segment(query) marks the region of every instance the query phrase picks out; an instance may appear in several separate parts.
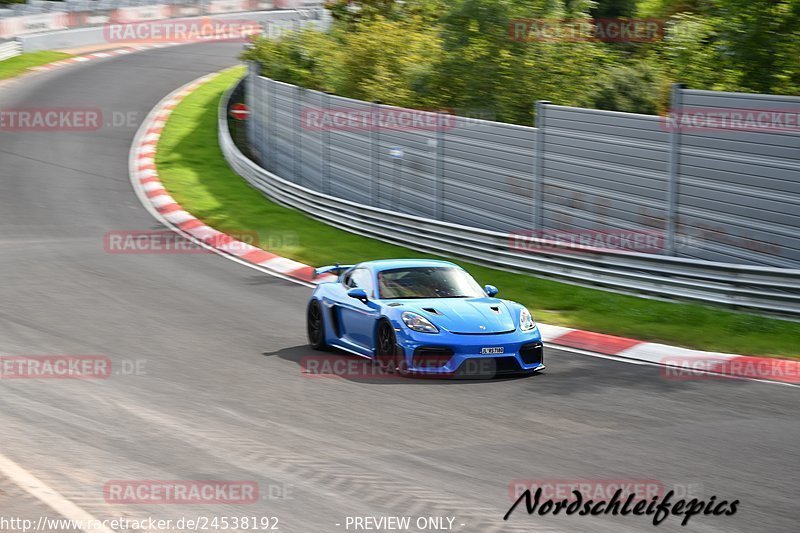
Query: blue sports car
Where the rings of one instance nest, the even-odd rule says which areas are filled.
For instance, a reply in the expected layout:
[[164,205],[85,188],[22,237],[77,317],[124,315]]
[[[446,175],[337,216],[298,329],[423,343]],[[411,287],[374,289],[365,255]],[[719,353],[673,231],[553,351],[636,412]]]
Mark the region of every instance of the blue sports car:
[[540,332],[530,312],[522,305],[495,297],[498,290],[490,284],[482,288],[465,270],[452,262],[410,259],[369,261],[355,265],[322,267],[316,270],[316,276],[330,274],[331,281],[319,283],[311,296],[307,310],[307,328],[310,345],[319,350],[334,347],[371,359],[400,374],[467,377],[536,372],[543,369],[543,347]]

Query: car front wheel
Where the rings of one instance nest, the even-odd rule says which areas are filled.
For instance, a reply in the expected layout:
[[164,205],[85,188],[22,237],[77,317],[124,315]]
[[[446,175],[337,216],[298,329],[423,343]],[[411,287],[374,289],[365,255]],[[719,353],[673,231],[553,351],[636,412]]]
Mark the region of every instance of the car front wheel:
[[376,341],[376,357],[377,361],[388,369],[401,375],[405,375],[407,370],[407,364],[402,351],[398,349],[397,345],[395,332],[391,324],[388,320],[384,320],[379,324]]
[[316,350],[324,350],[328,347],[325,341],[325,330],[324,325],[323,310],[318,300],[312,300],[308,306],[307,315],[307,334],[310,346]]

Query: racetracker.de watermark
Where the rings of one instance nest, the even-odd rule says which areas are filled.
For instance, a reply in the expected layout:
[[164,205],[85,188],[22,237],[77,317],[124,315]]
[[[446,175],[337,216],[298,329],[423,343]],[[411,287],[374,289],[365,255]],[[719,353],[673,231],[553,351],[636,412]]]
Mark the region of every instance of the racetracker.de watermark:
[[256,503],[260,498],[259,485],[256,481],[230,480],[112,480],[105,483],[103,489],[104,501],[109,504],[249,504]]
[[261,34],[261,26],[257,21],[244,19],[240,20],[221,20],[209,18],[201,19],[182,19],[160,20],[125,23],[110,23],[105,25],[103,29],[104,38],[107,42],[120,43],[188,43],[218,41],[231,42],[248,42],[253,35]]
[[714,379],[723,379],[733,377],[757,379],[790,383],[800,383],[800,361],[774,358],[736,356],[728,358],[722,357],[714,357],[704,358],[675,356],[662,358],[661,362],[660,373],[662,377],[669,380],[688,381]]
[[0,379],[106,379],[112,374],[112,362],[108,356],[98,355],[12,355],[10,356],[0,356]]
[[456,116],[446,110],[438,110],[434,111],[397,108],[384,108],[357,110],[346,108],[327,108],[303,107],[300,118],[302,128],[309,131],[367,131],[388,130],[411,131],[438,131],[451,130],[456,127]]
[[105,379],[111,376],[146,376],[148,359],[134,359],[126,358],[113,361],[107,356],[101,355],[10,355],[0,357],[0,379]]
[[259,240],[257,232],[247,231],[224,234],[215,233],[206,238],[195,240],[191,240],[170,230],[119,230],[107,232],[104,236],[104,248],[107,253],[116,254],[197,254],[212,253],[211,248],[223,248],[230,253],[243,252],[248,251],[250,246],[258,246]]
[[461,361],[457,368],[448,370],[447,364],[453,358],[453,354],[412,355],[410,362],[403,356],[398,356],[394,362],[386,358],[372,360],[332,354],[303,356],[300,360],[301,373],[306,378],[342,378],[360,380],[398,379],[398,371],[410,373],[418,377],[447,377],[456,376],[473,379],[491,379],[498,376],[498,362],[492,357],[470,357]]
[[305,377],[315,377],[365,379],[373,379],[396,378],[396,374],[389,369],[387,365],[382,365],[370,360],[346,356],[332,355],[312,355],[301,357],[300,362],[301,373]]
[[96,131],[103,127],[103,114],[100,108],[64,107],[35,107],[33,108],[14,108],[0,109],[0,131],[61,131],[65,132],[88,131]]
[[658,230],[547,230],[526,230],[509,233],[509,246],[513,250],[529,253],[554,252],[564,253],[595,252],[643,253],[654,254],[662,253],[666,248],[666,237],[665,232]]
[[142,116],[141,111],[133,111],[116,109],[112,110],[104,110],[93,107],[32,107],[28,108],[12,108],[0,109],[0,131],[71,132],[93,132],[103,129],[135,129],[140,125]]
[[509,36],[513,41],[530,42],[536,41],[551,42],[586,42],[590,41],[613,42],[654,42],[662,39],[664,35],[665,21],[660,19],[632,19],[610,18],[575,19],[537,18],[529,19],[514,19],[509,26]]
[[761,132],[787,132],[800,133],[800,107],[789,109],[758,109],[695,107],[682,107],[678,110],[670,110],[662,121],[662,128],[668,131],[689,132],[728,131]]
[[662,481],[654,479],[513,479],[508,486],[509,499],[515,501],[527,490],[534,492],[541,488],[541,498],[546,499],[575,501],[577,491],[584,499],[609,500],[619,489],[621,497],[625,498],[632,494],[644,499],[650,499],[657,496],[662,496],[671,490],[679,497],[695,497],[701,495],[702,487],[700,483],[682,484],[667,484]]

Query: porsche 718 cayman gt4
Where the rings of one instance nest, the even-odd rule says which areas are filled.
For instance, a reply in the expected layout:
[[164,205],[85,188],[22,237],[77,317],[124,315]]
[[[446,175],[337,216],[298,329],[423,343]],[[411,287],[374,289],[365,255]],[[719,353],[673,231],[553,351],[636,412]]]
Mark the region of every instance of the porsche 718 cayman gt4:
[[497,289],[489,284],[482,288],[464,269],[444,260],[369,260],[356,265],[322,267],[316,270],[316,275],[335,274],[335,280],[318,284],[308,304],[307,323],[309,342],[314,349],[334,347],[374,360],[401,374],[443,376],[480,376],[536,372],[544,368],[541,334],[529,310],[517,303],[496,298]]

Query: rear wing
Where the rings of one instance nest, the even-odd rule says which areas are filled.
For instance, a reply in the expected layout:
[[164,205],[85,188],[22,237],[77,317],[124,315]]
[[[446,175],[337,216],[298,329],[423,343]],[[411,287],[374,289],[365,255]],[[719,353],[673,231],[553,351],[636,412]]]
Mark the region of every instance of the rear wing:
[[325,274],[332,274],[338,277],[344,272],[352,268],[355,265],[340,265],[336,264],[338,265],[333,265],[316,268],[312,277],[312,279],[316,278]]

